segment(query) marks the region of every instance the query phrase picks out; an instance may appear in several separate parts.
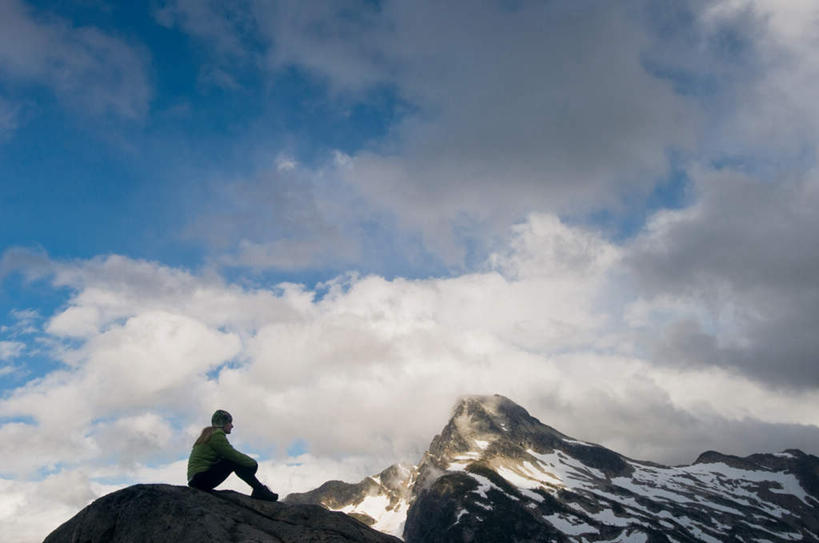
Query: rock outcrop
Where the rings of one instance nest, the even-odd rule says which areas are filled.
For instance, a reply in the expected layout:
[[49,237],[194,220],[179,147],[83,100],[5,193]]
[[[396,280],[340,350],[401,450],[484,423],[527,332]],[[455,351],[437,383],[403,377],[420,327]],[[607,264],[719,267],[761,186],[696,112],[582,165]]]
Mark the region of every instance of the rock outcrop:
[[263,502],[232,491],[205,492],[185,487],[160,484],[135,485],[99,498],[49,535],[43,543],[199,543],[204,542],[237,543],[242,542],[313,543],[397,543],[398,539],[374,530],[346,514],[329,511],[319,506]]

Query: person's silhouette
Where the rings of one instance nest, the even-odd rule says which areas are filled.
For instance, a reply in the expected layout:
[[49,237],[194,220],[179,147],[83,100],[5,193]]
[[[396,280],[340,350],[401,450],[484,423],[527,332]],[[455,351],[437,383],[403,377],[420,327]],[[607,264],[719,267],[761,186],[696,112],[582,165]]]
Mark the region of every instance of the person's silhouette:
[[226,437],[233,429],[233,418],[227,411],[218,410],[212,415],[211,426],[204,428],[193,446],[188,462],[187,472],[188,486],[202,490],[210,491],[220,484],[233,472],[253,488],[251,497],[274,502],[278,500],[278,495],[270,490],[255,477],[258,466],[256,460],[238,451],[231,446]]

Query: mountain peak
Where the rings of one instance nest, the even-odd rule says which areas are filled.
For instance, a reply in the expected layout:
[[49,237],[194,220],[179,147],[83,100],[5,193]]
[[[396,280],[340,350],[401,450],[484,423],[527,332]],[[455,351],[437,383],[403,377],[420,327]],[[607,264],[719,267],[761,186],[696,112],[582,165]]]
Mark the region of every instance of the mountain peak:
[[497,394],[465,396],[460,398],[453,409],[451,418],[440,434],[433,439],[428,452],[429,460],[439,468],[446,469],[451,460],[471,456],[475,457],[493,453],[492,449],[509,453],[511,448],[518,448],[524,446],[540,450],[553,449],[566,437],[556,430],[543,424],[528,413],[525,409],[506,397]]
[[498,394],[490,395],[465,395],[460,397],[456,402],[453,411],[458,411],[461,407],[470,405],[475,406],[479,406],[488,411],[494,413],[498,413],[503,407],[524,409],[523,408],[505,396]]
[[540,422],[514,402],[500,395],[463,397],[456,402],[447,424],[435,438],[417,466],[394,466],[356,485],[334,482],[292,499],[324,504],[349,513],[379,529],[404,537],[407,543],[454,541],[711,541],[772,541],[816,540],[819,529],[819,459],[794,449],[774,454],[757,454],[742,458],[707,450],[693,465],[670,467],[630,459],[597,444],[576,440]]
[[534,420],[525,409],[506,397],[497,394],[493,395],[473,395],[461,397],[456,404],[453,410],[452,419],[457,421],[458,427],[467,432],[471,431],[500,433],[508,431],[510,427],[514,426],[528,419]]
[[489,434],[502,434],[509,430],[512,421],[509,413],[519,410],[516,415],[528,416],[528,413],[515,403],[500,395],[492,396],[467,396],[460,399],[457,403],[453,411],[451,422],[462,437],[481,436]]
[[497,394],[493,395],[476,395],[464,396],[459,399],[454,408],[451,420],[464,432],[493,433],[500,435],[508,433],[540,433],[545,431],[561,438],[567,437],[556,430],[542,423],[521,406],[504,396]]

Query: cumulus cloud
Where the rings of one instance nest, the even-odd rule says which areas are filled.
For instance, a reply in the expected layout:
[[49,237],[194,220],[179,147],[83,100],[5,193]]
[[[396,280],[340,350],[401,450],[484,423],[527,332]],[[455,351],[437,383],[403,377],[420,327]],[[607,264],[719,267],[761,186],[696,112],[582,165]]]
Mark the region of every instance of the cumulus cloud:
[[[544,397],[554,398],[550,411],[537,413],[549,422],[568,404],[574,414],[585,402],[597,416],[558,415],[568,429],[581,429],[586,437],[605,432],[597,421],[608,408],[622,403],[637,411],[645,400],[662,402],[670,412],[656,417],[693,416],[670,375],[674,366],[655,366],[633,325],[621,322],[607,293],[620,277],[621,250],[589,230],[567,226],[551,216],[535,216],[515,230],[510,250],[496,254],[486,271],[449,278],[417,280],[349,276],[311,290],[293,285],[254,290],[146,262],[114,257],[64,265],[55,275],[55,283],[77,289],[69,304],[48,321],[48,333],[81,342],[62,351],[65,368],[16,390],[0,404],[3,415],[31,417],[18,431],[46,435],[54,428],[77,430],[78,446],[93,454],[104,434],[119,435],[116,424],[86,428],[105,413],[124,418],[137,436],[154,427],[156,447],[167,443],[169,419],[138,418],[161,409],[191,421],[195,435],[194,415],[204,419],[215,406],[232,406],[238,426],[259,450],[281,450],[297,439],[305,439],[314,454],[366,454],[412,461],[444,420],[454,398],[464,393],[501,392],[526,404],[546,405]],[[767,422],[765,411],[746,405],[737,411],[737,398],[723,395],[710,401],[707,411],[719,417],[749,416]],[[717,368],[719,378],[758,396],[784,401],[779,392],[754,389],[752,383],[729,371]],[[809,409],[801,408],[770,422],[805,424]],[[696,380],[700,367],[674,368],[681,378]],[[632,443],[658,441],[634,428],[629,435]],[[634,375],[642,375],[642,386],[632,392]],[[54,402],[73,406],[70,411],[53,409]],[[677,454],[694,454],[697,443]],[[394,421],[404,421],[399,432]]]
[[819,33],[816,23],[819,10],[813,2],[803,1],[783,3],[770,0],[728,0],[711,5],[702,11],[704,24],[719,28],[730,24],[739,29],[735,35],[746,43],[741,44],[745,54],[753,56],[752,76],[732,91],[732,98],[736,99],[734,119],[727,124],[723,133],[727,139],[735,139],[735,145],[725,145],[735,153],[747,154],[749,150],[771,160],[784,156],[797,157],[812,147],[819,131],[819,110],[808,89],[819,83],[819,60],[813,52]]
[[691,207],[678,211],[662,211],[654,217],[643,234],[636,239],[628,254],[627,265],[637,278],[643,295],[659,302],[675,297],[680,306],[699,307],[698,314],[673,310],[667,314],[667,328],[658,345],[658,358],[672,364],[694,359],[704,364],[732,367],[769,382],[815,387],[819,378],[813,357],[819,346],[812,331],[819,294],[819,257],[814,240],[819,224],[813,211],[819,200],[816,171],[774,183],[732,171],[717,171],[705,169],[693,177],[699,198]]
[[380,84],[391,85],[420,111],[394,127],[389,147],[358,152],[344,178],[374,204],[396,214],[404,226],[426,232],[428,244],[455,263],[459,257],[452,230],[464,216],[478,226],[487,223],[497,228],[519,220],[530,210],[567,210],[570,205],[590,208],[615,202],[627,190],[647,191],[667,170],[667,150],[691,146],[697,126],[697,111],[664,80],[653,76],[641,65],[641,53],[650,44],[638,6],[599,4],[594,8],[522,2],[512,7],[495,4],[440,4],[387,2],[376,8],[357,5],[356,16],[341,6],[305,7],[285,3],[259,18],[275,44],[270,53],[274,66],[296,65],[316,73],[347,93]]
[[362,202],[342,183],[337,168],[340,162],[336,160],[322,167],[306,167],[283,155],[250,177],[242,179],[216,179],[212,181],[207,196],[194,202],[192,215],[196,217],[187,227],[186,236],[204,241],[220,255],[216,260],[223,266],[259,269],[299,270],[323,267],[343,267],[360,260],[366,251],[364,229],[371,224],[377,224],[377,214],[368,211]]
[[23,351],[25,347],[24,343],[17,341],[0,341],[0,361],[8,361],[20,355]]
[[625,194],[640,199],[668,174],[670,152],[695,147],[702,113],[698,103],[677,92],[667,78],[659,77],[644,66],[642,57],[656,42],[641,3],[572,6],[531,2],[440,5],[425,1],[408,6],[398,2],[373,3],[352,1],[323,6],[292,2],[242,4],[227,14],[207,3],[169,2],[156,13],[161,24],[177,26],[206,45],[215,64],[231,56],[253,63],[261,55],[270,80],[292,68],[317,82],[315,93],[325,89],[335,107],[383,90],[410,108],[389,127],[390,134],[321,169],[262,167],[242,180],[220,179],[216,184],[220,198],[193,211],[202,218],[191,230],[216,247],[239,229],[242,244],[227,251],[227,263],[254,268],[296,269],[315,266],[317,262],[382,262],[396,258],[389,248],[399,245],[409,261],[429,258],[428,251],[452,269],[462,268],[471,245],[482,259],[509,225],[523,221],[529,212],[586,213],[607,205],[619,205]]
[[[357,480],[396,461],[415,462],[446,421],[454,400],[461,394],[502,393],[519,402],[546,423],[579,438],[599,442],[631,456],[669,463],[691,462],[704,448],[739,454],[796,447],[819,451],[817,388],[777,389],[706,359],[684,364],[654,358],[664,352],[651,341],[688,308],[708,313],[707,301],[689,298],[678,304],[650,297],[651,275],[640,276],[631,266],[639,258],[647,275],[652,257],[649,241],[618,247],[590,229],[567,225],[552,215],[534,215],[515,229],[481,271],[445,278],[409,279],[346,275],[311,289],[285,283],[272,288],[239,287],[208,271],[200,274],[118,256],[56,264],[53,285],[72,290],[71,299],[51,316],[44,331],[56,341],[65,341],[59,356],[63,367],[17,388],[0,401],[5,441],[3,476],[24,480],[43,470],[59,474],[80,470],[92,483],[142,480],[182,482],[188,447],[215,408],[230,409],[237,424],[231,441],[260,458],[263,476],[280,489],[305,490],[331,477]],[[294,460],[283,453],[296,442],[305,443],[306,455]],[[36,490],[15,488],[20,500]],[[664,311],[668,318],[654,322],[655,311]]]
[[[764,175],[776,186],[779,174],[810,164],[819,118],[811,92],[819,70],[812,48],[816,38],[815,7],[809,2],[727,0],[719,2],[681,2],[668,9],[644,2],[609,4],[456,4],[347,2],[321,6],[292,2],[238,6],[240,15],[229,16],[202,3],[169,2],[156,16],[165,24],[176,24],[217,50],[244,57],[265,53],[270,71],[297,68],[325,82],[335,95],[362,96],[371,89],[386,87],[414,108],[392,125],[389,137],[320,172],[302,170],[300,183],[289,169],[274,169],[238,184],[221,221],[218,211],[202,213],[204,225],[212,219],[226,227],[211,229],[236,233],[228,216],[242,224],[242,244],[227,251],[226,264],[289,270],[316,266],[318,262],[368,262],[387,259],[382,235],[408,252],[417,250],[418,240],[405,233],[422,233],[421,245],[456,270],[473,251],[486,255],[506,228],[531,212],[548,211],[577,216],[605,207],[616,215],[621,198],[639,202],[668,174],[669,156],[679,156],[686,170],[698,159]],[[368,253],[367,245],[376,242],[381,250]],[[334,207],[340,193],[347,195],[343,205]],[[364,219],[342,211],[354,208]],[[218,245],[218,234],[206,239]]]
[[[91,430],[96,439],[96,445],[103,456],[114,466],[111,470],[112,475],[118,470],[129,472],[137,471],[146,464],[154,465],[176,459],[176,451],[189,445],[188,434],[177,432],[169,422],[158,413],[147,411],[138,414],[126,416],[110,421],[97,422]],[[171,481],[180,478],[178,472],[175,478],[167,479]]]
[[[39,351],[39,347],[28,345],[37,336],[39,329],[34,325],[38,318],[37,312],[32,310],[12,310],[8,313],[12,320],[10,324],[0,325],[0,377],[21,374],[24,363],[24,358]],[[17,364],[19,360],[23,364]]]
[[649,28],[656,38],[644,53],[645,62],[653,73],[672,82],[677,91],[691,98],[705,113],[698,144],[694,155],[702,160],[737,166],[742,169],[755,168],[774,174],[782,168],[804,167],[810,164],[819,125],[819,111],[808,89],[816,85],[819,74],[819,62],[813,52],[819,30],[816,25],[817,7],[813,2],[799,1],[783,3],[772,0],[725,0],[709,2],[692,1],[666,6],[654,3],[649,11],[652,22]]
[[20,247],[12,247],[4,250],[0,260],[0,281],[13,274],[18,273],[22,275],[27,281],[35,280],[47,276],[52,270],[52,263],[47,254],[41,249],[35,249]]
[[4,479],[0,478],[0,509],[3,513],[4,538],[16,542],[40,541],[54,529],[95,498],[114,489],[114,487],[93,482],[84,470],[71,470],[52,475],[40,481],[34,482]]
[[95,114],[112,114],[129,119],[140,119],[147,111],[152,92],[147,78],[144,54],[139,48],[94,27],[78,27],[59,17],[38,13],[16,0],[3,3],[0,9],[0,78],[10,87],[41,85],[51,88],[60,99],[69,104]]
[[[3,403],[1,411],[12,416],[22,414],[34,418],[38,424],[65,430],[83,431],[83,427],[107,412],[180,403],[191,397],[188,386],[194,377],[228,361],[238,353],[239,341],[236,335],[213,329],[199,321],[180,315],[157,311],[146,311],[127,319],[122,325],[112,325],[86,341],[80,349],[64,349],[62,356],[69,369],[56,372],[16,390]],[[49,401],[70,401],[71,411],[56,409]],[[46,402],[41,406],[36,405],[40,400]]]

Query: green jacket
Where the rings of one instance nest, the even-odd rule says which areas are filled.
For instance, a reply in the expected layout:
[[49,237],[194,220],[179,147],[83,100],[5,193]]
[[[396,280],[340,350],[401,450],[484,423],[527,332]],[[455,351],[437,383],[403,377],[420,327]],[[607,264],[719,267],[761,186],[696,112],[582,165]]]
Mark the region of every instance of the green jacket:
[[258,464],[254,459],[238,451],[231,446],[227,439],[226,435],[222,429],[216,429],[205,443],[194,445],[188,461],[187,474],[188,482],[192,479],[195,474],[206,471],[222,459],[226,459],[244,467],[253,467]]

